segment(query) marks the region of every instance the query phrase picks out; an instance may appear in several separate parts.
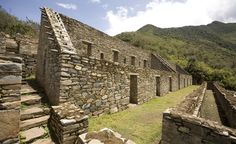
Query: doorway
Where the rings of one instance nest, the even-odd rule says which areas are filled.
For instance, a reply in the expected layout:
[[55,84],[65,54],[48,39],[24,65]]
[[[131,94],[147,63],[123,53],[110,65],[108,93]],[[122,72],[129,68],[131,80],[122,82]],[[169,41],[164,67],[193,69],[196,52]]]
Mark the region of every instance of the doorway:
[[172,77],[170,75],[169,80],[169,90],[171,93],[172,89]]
[[137,79],[137,75],[130,75],[130,103],[135,104],[139,103],[138,102],[138,94]]
[[160,76],[156,77],[156,96],[160,96],[160,77],[158,77]]

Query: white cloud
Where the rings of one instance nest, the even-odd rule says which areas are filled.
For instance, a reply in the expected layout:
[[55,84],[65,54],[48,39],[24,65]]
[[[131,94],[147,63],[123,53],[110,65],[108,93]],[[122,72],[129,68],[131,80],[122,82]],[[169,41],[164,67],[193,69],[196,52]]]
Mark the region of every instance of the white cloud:
[[57,3],[57,5],[63,8],[68,9],[76,10],[77,9],[77,5],[70,3]]
[[102,1],[100,0],[89,0],[93,3],[100,3]]
[[135,16],[129,16],[129,8],[122,7],[118,7],[115,11],[108,11],[106,15],[106,19],[109,23],[109,27],[106,31],[107,34],[114,35],[120,33],[124,31],[134,31],[138,29],[146,24],[152,24],[156,26],[164,28],[169,27],[177,27],[189,25],[196,25],[207,24],[215,20],[221,20],[219,21],[229,22],[236,21],[236,1],[234,0],[187,0],[183,1],[167,0],[153,0],[148,3],[143,11],[137,11]]

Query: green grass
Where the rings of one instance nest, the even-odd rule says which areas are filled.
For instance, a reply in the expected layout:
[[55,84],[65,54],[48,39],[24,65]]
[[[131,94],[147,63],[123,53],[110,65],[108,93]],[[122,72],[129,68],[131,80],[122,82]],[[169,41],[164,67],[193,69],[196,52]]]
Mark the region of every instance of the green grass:
[[133,108],[130,108],[124,111],[118,113],[91,118],[89,120],[89,131],[96,131],[106,127],[118,132],[125,137],[130,139],[134,141],[138,144],[148,144],[157,142],[161,138],[162,116],[162,112],[168,108],[174,106],[183,100],[185,96],[186,96],[199,86],[191,86],[186,88],[185,88],[178,91],[170,93],[162,97],[155,98],[150,101],[146,103]]

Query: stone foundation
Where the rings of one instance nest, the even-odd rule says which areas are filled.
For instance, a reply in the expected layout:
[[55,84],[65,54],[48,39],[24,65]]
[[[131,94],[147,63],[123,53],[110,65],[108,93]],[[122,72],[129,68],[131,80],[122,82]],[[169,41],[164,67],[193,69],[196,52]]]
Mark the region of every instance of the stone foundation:
[[69,103],[65,103],[58,106],[53,106],[51,110],[51,113],[49,121],[49,128],[51,133],[54,137],[56,142],[60,144],[70,144],[75,143],[79,135],[87,132],[88,130],[88,116],[84,115],[84,112],[73,104]]

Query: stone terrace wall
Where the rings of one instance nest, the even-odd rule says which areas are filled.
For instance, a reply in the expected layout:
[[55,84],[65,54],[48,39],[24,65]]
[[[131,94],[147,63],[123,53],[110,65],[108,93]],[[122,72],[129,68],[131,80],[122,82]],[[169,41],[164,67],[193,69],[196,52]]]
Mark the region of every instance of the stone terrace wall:
[[163,117],[162,138],[161,144],[235,144],[236,142],[236,131],[235,129],[231,129],[214,122],[190,115],[172,110],[168,110],[164,112]]
[[236,130],[220,125],[216,122],[211,121],[198,117],[203,99],[207,84],[204,83],[196,90],[185,98],[185,100],[179,104],[176,108],[166,110],[163,115],[162,139],[161,144],[198,144],[206,144],[204,143],[211,144],[232,144],[236,143]]
[[227,91],[227,90],[220,86],[216,83],[215,83],[211,85],[218,101],[223,109],[224,112],[226,117],[227,117],[227,119],[229,123],[230,127],[235,128],[236,128],[236,97],[234,96],[236,93],[236,92]]
[[63,59],[62,70],[62,75],[60,91],[60,96],[61,96],[68,101],[75,101],[77,105],[84,109],[86,114],[98,115],[104,113],[111,113],[119,111],[126,109],[129,103],[130,99],[130,75],[137,75],[138,81],[137,87],[138,91],[137,103],[140,104],[147,101],[156,96],[156,85],[155,80],[156,76],[160,75],[161,85],[161,96],[169,92],[169,76],[176,76],[172,73],[162,72],[149,69],[137,69],[134,67],[126,66],[128,67],[123,67],[119,65],[112,62],[98,60],[85,57],[81,57],[77,55],[65,55],[61,58]]
[[0,130],[1,128],[0,135],[0,143],[9,144],[15,143],[18,142],[18,134],[20,129],[19,125],[20,119],[20,100],[21,78],[21,70],[22,72],[21,63],[21,59],[19,58],[8,57],[4,56],[0,56]]
[[197,116],[199,115],[200,109],[202,102],[205,92],[207,85],[207,83],[203,83],[199,88],[191,93],[187,96],[186,97],[181,103],[177,105],[176,110],[177,111],[184,113],[185,113]]

